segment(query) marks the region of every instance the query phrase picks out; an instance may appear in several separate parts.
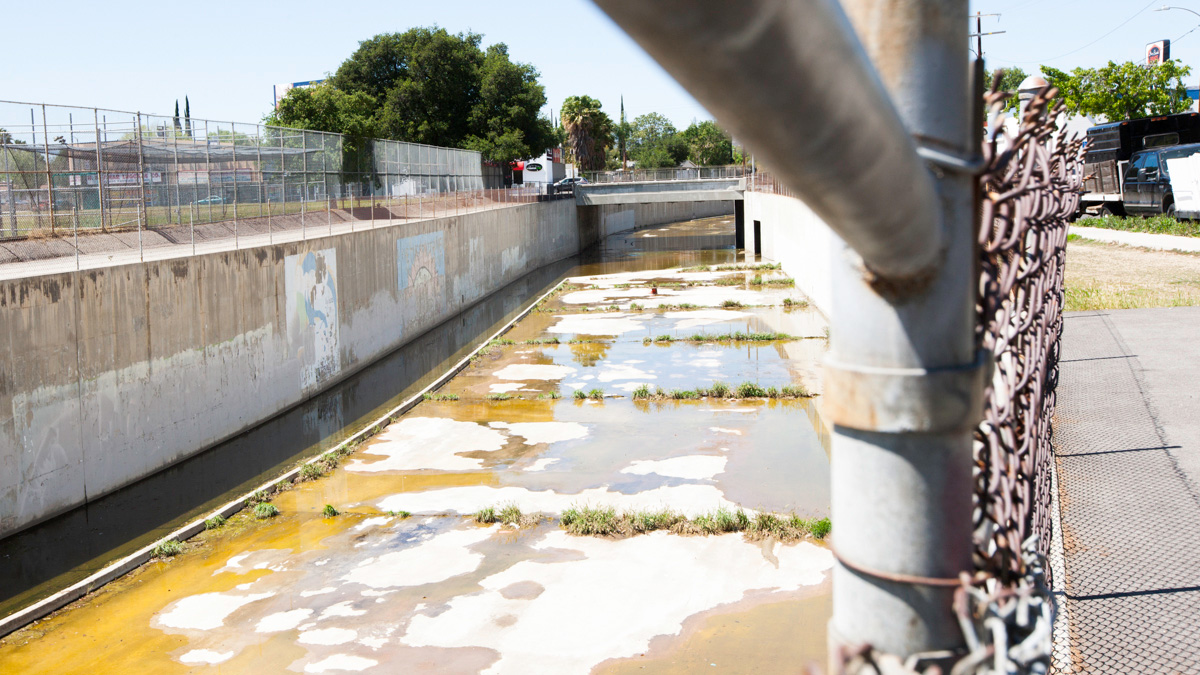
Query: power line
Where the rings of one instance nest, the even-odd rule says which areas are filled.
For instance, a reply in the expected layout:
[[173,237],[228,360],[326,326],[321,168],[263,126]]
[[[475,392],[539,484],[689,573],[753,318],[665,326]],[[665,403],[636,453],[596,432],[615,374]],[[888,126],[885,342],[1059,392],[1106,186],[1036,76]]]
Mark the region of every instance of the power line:
[[1074,50],[1053,57],[1022,61],[1012,61],[1001,59],[996,59],[1016,64],[1024,64],[1050,62],[1074,54],[1087,48],[1103,40],[1125,26],[1134,19],[1143,13],[1159,0],[1152,0],[1134,14],[1111,30],[1098,38]]

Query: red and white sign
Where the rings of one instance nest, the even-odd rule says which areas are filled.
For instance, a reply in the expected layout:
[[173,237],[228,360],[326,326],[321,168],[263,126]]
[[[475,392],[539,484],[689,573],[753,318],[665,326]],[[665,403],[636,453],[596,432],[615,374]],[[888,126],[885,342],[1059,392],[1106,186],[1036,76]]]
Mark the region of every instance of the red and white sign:
[[1158,65],[1170,59],[1170,40],[1161,40],[1147,45],[1146,56],[1146,61],[1148,65]]

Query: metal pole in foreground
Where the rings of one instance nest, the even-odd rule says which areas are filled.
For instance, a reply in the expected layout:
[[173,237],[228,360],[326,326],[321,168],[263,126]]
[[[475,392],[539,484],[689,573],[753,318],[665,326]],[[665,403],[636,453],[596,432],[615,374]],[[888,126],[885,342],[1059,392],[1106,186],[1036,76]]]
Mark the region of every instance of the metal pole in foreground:
[[[868,46],[866,53],[835,0],[743,0],[734,4],[721,0],[596,0],[598,5],[772,168],[790,195],[794,190],[846,243],[834,251],[830,354],[826,370],[823,413],[834,424],[831,478],[833,541],[839,560],[834,571],[834,612],[830,627],[832,646],[867,644],[899,656],[964,646],[951,604],[959,572],[972,570],[972,430],[981,418],[986,362],[975,357],[974,308],[978,280],[973,238],[975,147],[970,146],[966,0],[847,0],[851,21]],[[797,133],[808,125],[821,133]]]

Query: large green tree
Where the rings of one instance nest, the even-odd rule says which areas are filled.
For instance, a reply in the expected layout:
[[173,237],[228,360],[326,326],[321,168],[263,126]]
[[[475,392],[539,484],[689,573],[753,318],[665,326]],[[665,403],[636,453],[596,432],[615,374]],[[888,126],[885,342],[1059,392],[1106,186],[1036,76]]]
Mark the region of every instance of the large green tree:
[[729,137],[714,121],[709,120],[701,122],[693,122],[681,135],[686,143],[688,150],[688,158],[697,165],[706,166],[726,165],[733,163],[733,152],[732,143]]
[[321,87],[292,89],[267,121],[275,124],[444,146],[478,149],[489,159],[506,161],[539,155],[556,142],[551,122],[538,116],[546,100],[543,87],[538,82],[539,73],[532,66],[511,61],[504,43],[481,49],[482,36],[473,32],[453,34],[439,27],[417,27],[402,33],[381,34],[360,43],[359,47]]
[[1183,79],[1191,73],[1191,67],[1170,60],[1158,65],[1144,65],[1131,62],[1117,63],[1110,61],[1106,66],[1094,69],[1075,68],[1070,73],[1046,66],[1041,67],[1042,72],[1048,82],[1059,89],[1061,97],[1069,113],[1103,117],[1111,121],[1182,112],[1190,108],[1191,103]]
[[1018,91],[1020,85],[1028,76],[1024,70],[1018,67],[994,70],[993,77],[998,73],[1000,79],[998,91],[1010,92],[1014,95],[1007,100],[1004,109],[1011,112],[1019,109],[1019,100]]
[[677,130],[668,118],[658,113],[651,112],[636,117],[632,125],[630,140],[630,154],[640,168],[675,167],[688,157],[687,143],[680,137]]
[[586,96],[570,96],[563,103],[561,109],[561,121],[567,136],[567,148],[569,157],[583,170],[600,170],[605,168],[607,150],[612,144],[614,132],[614,125],[611,119],[602,109],[601,103],[596,99]]

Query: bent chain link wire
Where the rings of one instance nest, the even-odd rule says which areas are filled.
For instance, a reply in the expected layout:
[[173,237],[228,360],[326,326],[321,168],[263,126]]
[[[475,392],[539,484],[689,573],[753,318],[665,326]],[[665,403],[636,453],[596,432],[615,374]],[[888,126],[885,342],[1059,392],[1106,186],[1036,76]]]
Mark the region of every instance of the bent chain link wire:
[[979,235],[981,271],[978,307],[980,344],[995,355],[995,374],[986,393],[984,417],[975,434],[975,537],[977,569],[1012,587],[1026,572],[1021,546],[1032,537],[1037,537],[1037,554],[1046,555],[1051,537],[1051,424],[1055,406],[1064,293],[1063,286],[1068,218],[1077,211],[1082,177],[1082,140],[1068,139],[1064,129],[1055,134],[1055,120],[1063,106],[1052,107],[1056,90],[1046,87],[1031,99],[1015,133],[1008,132],[1000,122],[1000,111],[1010,94],[996,91],[996,84],[985,98],[994,130],[984,144],[986,167],[980,179],[982,209]]
[[1057,90],[1047,87],[1033,97],[1013,133],[1002,124],[1001,110],[1012,94],[998,91],[998,77],[985,98],[992,130],[984,144],[985,169],[980,177],[981,215],[978,236],[981,272],[977,310],[979,344],[995,356],[995,371],[986,392],[984,418],[975,433],[975,574],[957,589],[954,607],[967,647],[966,654],[931,653],[911,655],[906,661],[869,647],[843,648],[836,660],[842,673],[943,674],[940,664],[951,662],[950,675],[1041,675],[1049,671],[1055,606],[1043,567],[1051,538],[1051,421],[1054,414],[1064,294],[1063,288],[1068,218],[1077,211],[1082,180],[1082,142],[1054,129],[1062,106],[1052,106]]

